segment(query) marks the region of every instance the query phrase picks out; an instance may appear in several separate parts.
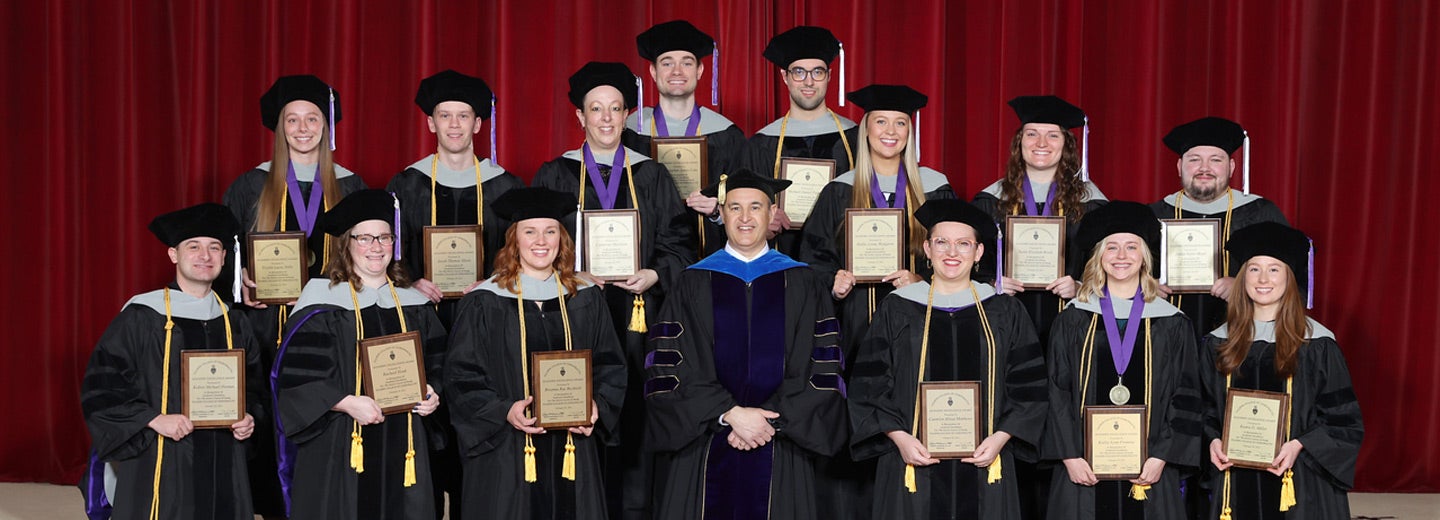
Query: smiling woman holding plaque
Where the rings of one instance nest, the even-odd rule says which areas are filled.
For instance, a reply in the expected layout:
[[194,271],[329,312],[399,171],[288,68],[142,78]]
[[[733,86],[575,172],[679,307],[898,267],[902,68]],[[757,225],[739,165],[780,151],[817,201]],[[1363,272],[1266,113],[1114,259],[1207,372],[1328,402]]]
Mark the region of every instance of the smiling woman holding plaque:
[[[365,190],[351,195],[322,215],[317,227],[332,237],[326,279],[311,280],[295,307],[271,379],[278,405],[276,421],[285,438],[281,438],[281,480],[288,488],[291,518],[337,518],[434,519],[434,507],[429,466],[428,431],[425,419],[440,405],[436,390],[445,352],[445,333],[428,298],[413,288],[403,266],[393,260],[399,216],[393,195],[380,190]],[[384,355],[379,364],[365,351],[378,351]],[[422,367],[394,363],[408,358]]]
[[[927,202],[915,215],[930,231],[923,249],[936,270],[931,282],[919,282],[895,291],[883,301],[865,338],[861,341],[849,393],[853,453],[858,460],[877,458],[874,507],[861,516],[869,518],[1018,518],[1019,508],[1014,475],[1016,453],[1034,453],[1045,422],[1043,353],[1023,307],[1011,296],[996,293],[992,286],[970,280],[971,272],[997,238],[992,221],[984,212],[958,199]],[[970,454],[942,456],[937,452],[953,450]],[[925,389],[932,388],[929,399],[921,399]],[[955,388],[969,384],[972,394]]]
[[[1365,429],[1344,358],[1332,332],[1306,315],[1307,294],[1313,294],[1313,249],[1304,233],[1279,223],[1265,222],[1236,231],[1226,246],[1236,270],[1226,324],[1207,335],[1201,365],[1209,462],[1213,467],[1210,517],[1226,513],[1237,519],[1299,519],[1338,520],[1350,518],[1347,490],[1353,485],[1355,464]],[[1235,395],[1248,396],[1252,404],[1234,410]],[[1289,404],[1265,410],[1272,404]]]
[[[539,187],[510,191],[493,206],[502,217],[514,222],[506,233],[506,245],[496,254],[496,274],[460,301],[445,376],[464,471],[463,510],[477,518],[606,518],[600,449],[618,443],[619,413],[625,390],[625,364],[602,293],[574,272],[574,246],[560,220],[574,210],[569,195]],[[544,423],[569,423],[577,426],[542,428]]]
[[[1064,462],[1053,474],[1049,505],[1050,518],[1178,520],[1185,517],[1180,492],[1180,467],[1199,466],[1199,439],[1190,432],[1199,432],[1198,391],[1195,387],[1195,344],[1188,319],[1160,296],[1153,272],[1159,248],[1160,224],[1146,206],[1131,202],[1113,202],[1085,215],[1076,236],[1079,250],[1088,257],[1077,296],[1057,318],[1049,341],[1050,405],[1041,456]],[[1124,416],[1109,415],[1096,419],[1090,408],[1103,406],[1147,419],[1143,425],[1125,422]],[[1104,480],[1127,474],[1127,480]]]

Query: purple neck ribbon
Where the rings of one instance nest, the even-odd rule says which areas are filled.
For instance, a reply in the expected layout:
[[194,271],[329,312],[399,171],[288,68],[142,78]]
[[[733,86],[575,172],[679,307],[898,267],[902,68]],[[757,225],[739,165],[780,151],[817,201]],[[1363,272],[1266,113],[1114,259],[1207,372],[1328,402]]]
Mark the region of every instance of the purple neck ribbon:
[[[662,138],[669,137],[668,125],[665,120],[665,114],[658,103],[653,107],[652,122],[655,126],[657,136]],[[698,102],[692,105],[692,111],[687,124],[684,137],[692,137],[697,135],[700,119],[700,108]]]
[[1043,212],[1038,210],[1032,187],[1028,178],[1023,183],[1022,182],[1027,216],[1052,216],[1052,203],[1056,189],[1057,182],[1051,183],[1044,200],[1045,206]]
[[299,183],[293,163],[287,163],[287,187],[290,201],[302,231],[309,237],[312,233],[316,220],[323,205],[323,182],[312,182],[312,188],[309,195],[308,203],[303,201]]
[[905,168],[902,163],[898,169],[895,192],[894,193],[895,199],[893,204],[888,203],[884,194],[879,186],[878,175],[872,171],[872,177],[870,185],[871,193],[874,204],[876,208],[905,208],[905,196],[908,182]]
[[586,169],[593,184],[603,209],[607,210],[614,209],[619,191],[619,183],[622,169],[625,163],[625,150],[623,146],[617,148],[612,165],[610,177],[608,182],[603,179],[598,166],[588,144],[586,142],[582,147],[584,161]]
[[1136,321],[1141,318],[1145,304],[1141,287],[1137,286],[1128,318],[1123,340],[1121,339],[1115,313],[1108,288],[1104,288],[1104,296],[1099,300],[1110,349],[1117,373],[1123,376],[1133,355],[1134,348],[1141,325]]

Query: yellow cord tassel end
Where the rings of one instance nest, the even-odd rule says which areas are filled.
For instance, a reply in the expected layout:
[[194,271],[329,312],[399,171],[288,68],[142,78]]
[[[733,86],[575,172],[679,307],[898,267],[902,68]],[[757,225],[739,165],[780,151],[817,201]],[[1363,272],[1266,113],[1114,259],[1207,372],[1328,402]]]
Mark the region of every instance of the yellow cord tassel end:
[[533,483],[538,481],[536,466],[535,447],[527,445],[524,449],[524,459],[525,473],[524,478],[527,483]]
[[356,473],[363,473],[364,469],[364,456],[363,439],[360,432],[356,431],[352,433],[352,441],[350,459],[350,466],[354,469]]
[[635,295],[634,301],[632,309],[632,314],[629,325],[628,330],[632,332],[643,333],[647,332],[647,328],[645,316],[645,306],[643,297],[639,295]]
[[906,464],[906,467],[904,477],[904,483],[906,488],[909,493],[916,493],[918,488],[916,482],[915,469],[913,465]]
[[1225,507],[1219,517],[1219,520],[1232,520],[1231,508]]
[[1148,497],[1146,491],[1150,489],[1151,485],[1132,485],[1131,494],[1130,494],[1133,499],[1137,501],[1145,501]]
[[998,454],[993,463],[988,467],[987,484],[994,484],[1002,479],[1002,461]]
[[1297,504],[1293,474],[1293,470],[1287,470],[1282,479],[1282,485],[1279,510],[1284,513]]
[[403,487],[410,487],[417,483],[414,457],[415,459],[415,453],[413,449],[408,451],[405,456],[405,469]]
[[567,442],[565,446],[565,452],[563,457],[562,470],[562,477],[571,481],[576,481],[575,447],[572,437],[567,433]]

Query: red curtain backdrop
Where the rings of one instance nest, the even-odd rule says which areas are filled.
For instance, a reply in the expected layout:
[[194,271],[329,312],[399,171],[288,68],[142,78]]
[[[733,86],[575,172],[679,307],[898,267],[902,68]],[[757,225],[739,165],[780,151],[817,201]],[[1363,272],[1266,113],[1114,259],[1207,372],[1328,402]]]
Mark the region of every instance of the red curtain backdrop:
[[[1085,108],[1092,121],[1092,178],[1110,198],[1152,201],[1179,188],[1172,155],[1159,140],[1175,124],[1210,114],[1240,120],[1252,137],[1253,191],[1277,202],[1292,222],[1314,237],[1318,252],[1317,318],[1336,332],[1345,351],[1368,426],[1359,462],[1358,487],[1370,491],[1440,492],[1440,357],[1437,353],[1436,257],[1433,161],[1440,117],[1440,7],[1430,2],[1179,0],[828,1],[784,0],[518,2],[263,0],[241,2],[136,0],[94,1],[0,2],[3,133],[0,149],[6,188],[0,191],[0,228],[10,252],[2,261],[8,280],[0,322],[0,481],[74,482],[89,446],[77,402],[80,379],[93,344],[128,296],[156,288],[174,276],[161,245],[144,229],[151,217],[184,205],[216,200],[240,173],[269,158],[271,133],[260,126],[256,99],[279,74],[314,73],[338,88],[345,118],[338,126],[338,160],[376,187],[435,146],[411,100],[419,79],[447,67],[484,77],[499,95],[500,164],[528,180],[540,163],[580,143],[580,131],[565,97],[567,76],[587,60],[621,61],[646,74],[632,37],[652,23],[683,17],[720,39],[721,111],[750,133],[779,115],[786,100],[775,69],[759,56],[770,35],[802,23],[827,26],[845,42],[847,90],[871,83],[905,83],[931,95],[921,117],[923,162],[947,173],[957,192],[968,196],[999,177],[1015,119],[1003,102],[1016,95],[1055,93]],[[838,112],[858,120],[859,112],[849,105]],[[831,81],[831,107],[841,88]],[[709,99],[708,79],[698,97]]]

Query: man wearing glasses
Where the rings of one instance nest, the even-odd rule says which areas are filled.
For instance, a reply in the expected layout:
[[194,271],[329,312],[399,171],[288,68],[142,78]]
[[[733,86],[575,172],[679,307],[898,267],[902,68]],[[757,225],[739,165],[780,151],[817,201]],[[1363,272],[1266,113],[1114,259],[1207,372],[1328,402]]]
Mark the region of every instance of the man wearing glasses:
[[[784,116],[761,129],[750,139],[749,168],[759,174],[776,178],[785,177],[778,170],[782,157],[834,160],[834,173],[851,170],[857,129],[854,122],[831,111],[826,105],[826,94],[832,74],[829,65],[840,51],[840,43],[828,29],[810,26],[800,26],[774,36],[762,55],[781,69],[781,78],[788,90],[790,99],[788,112]],[[794,257],[798,252],[800,233],[784,210],[778,206],[768,232],[777,239],[776,248],[781,252]]]

